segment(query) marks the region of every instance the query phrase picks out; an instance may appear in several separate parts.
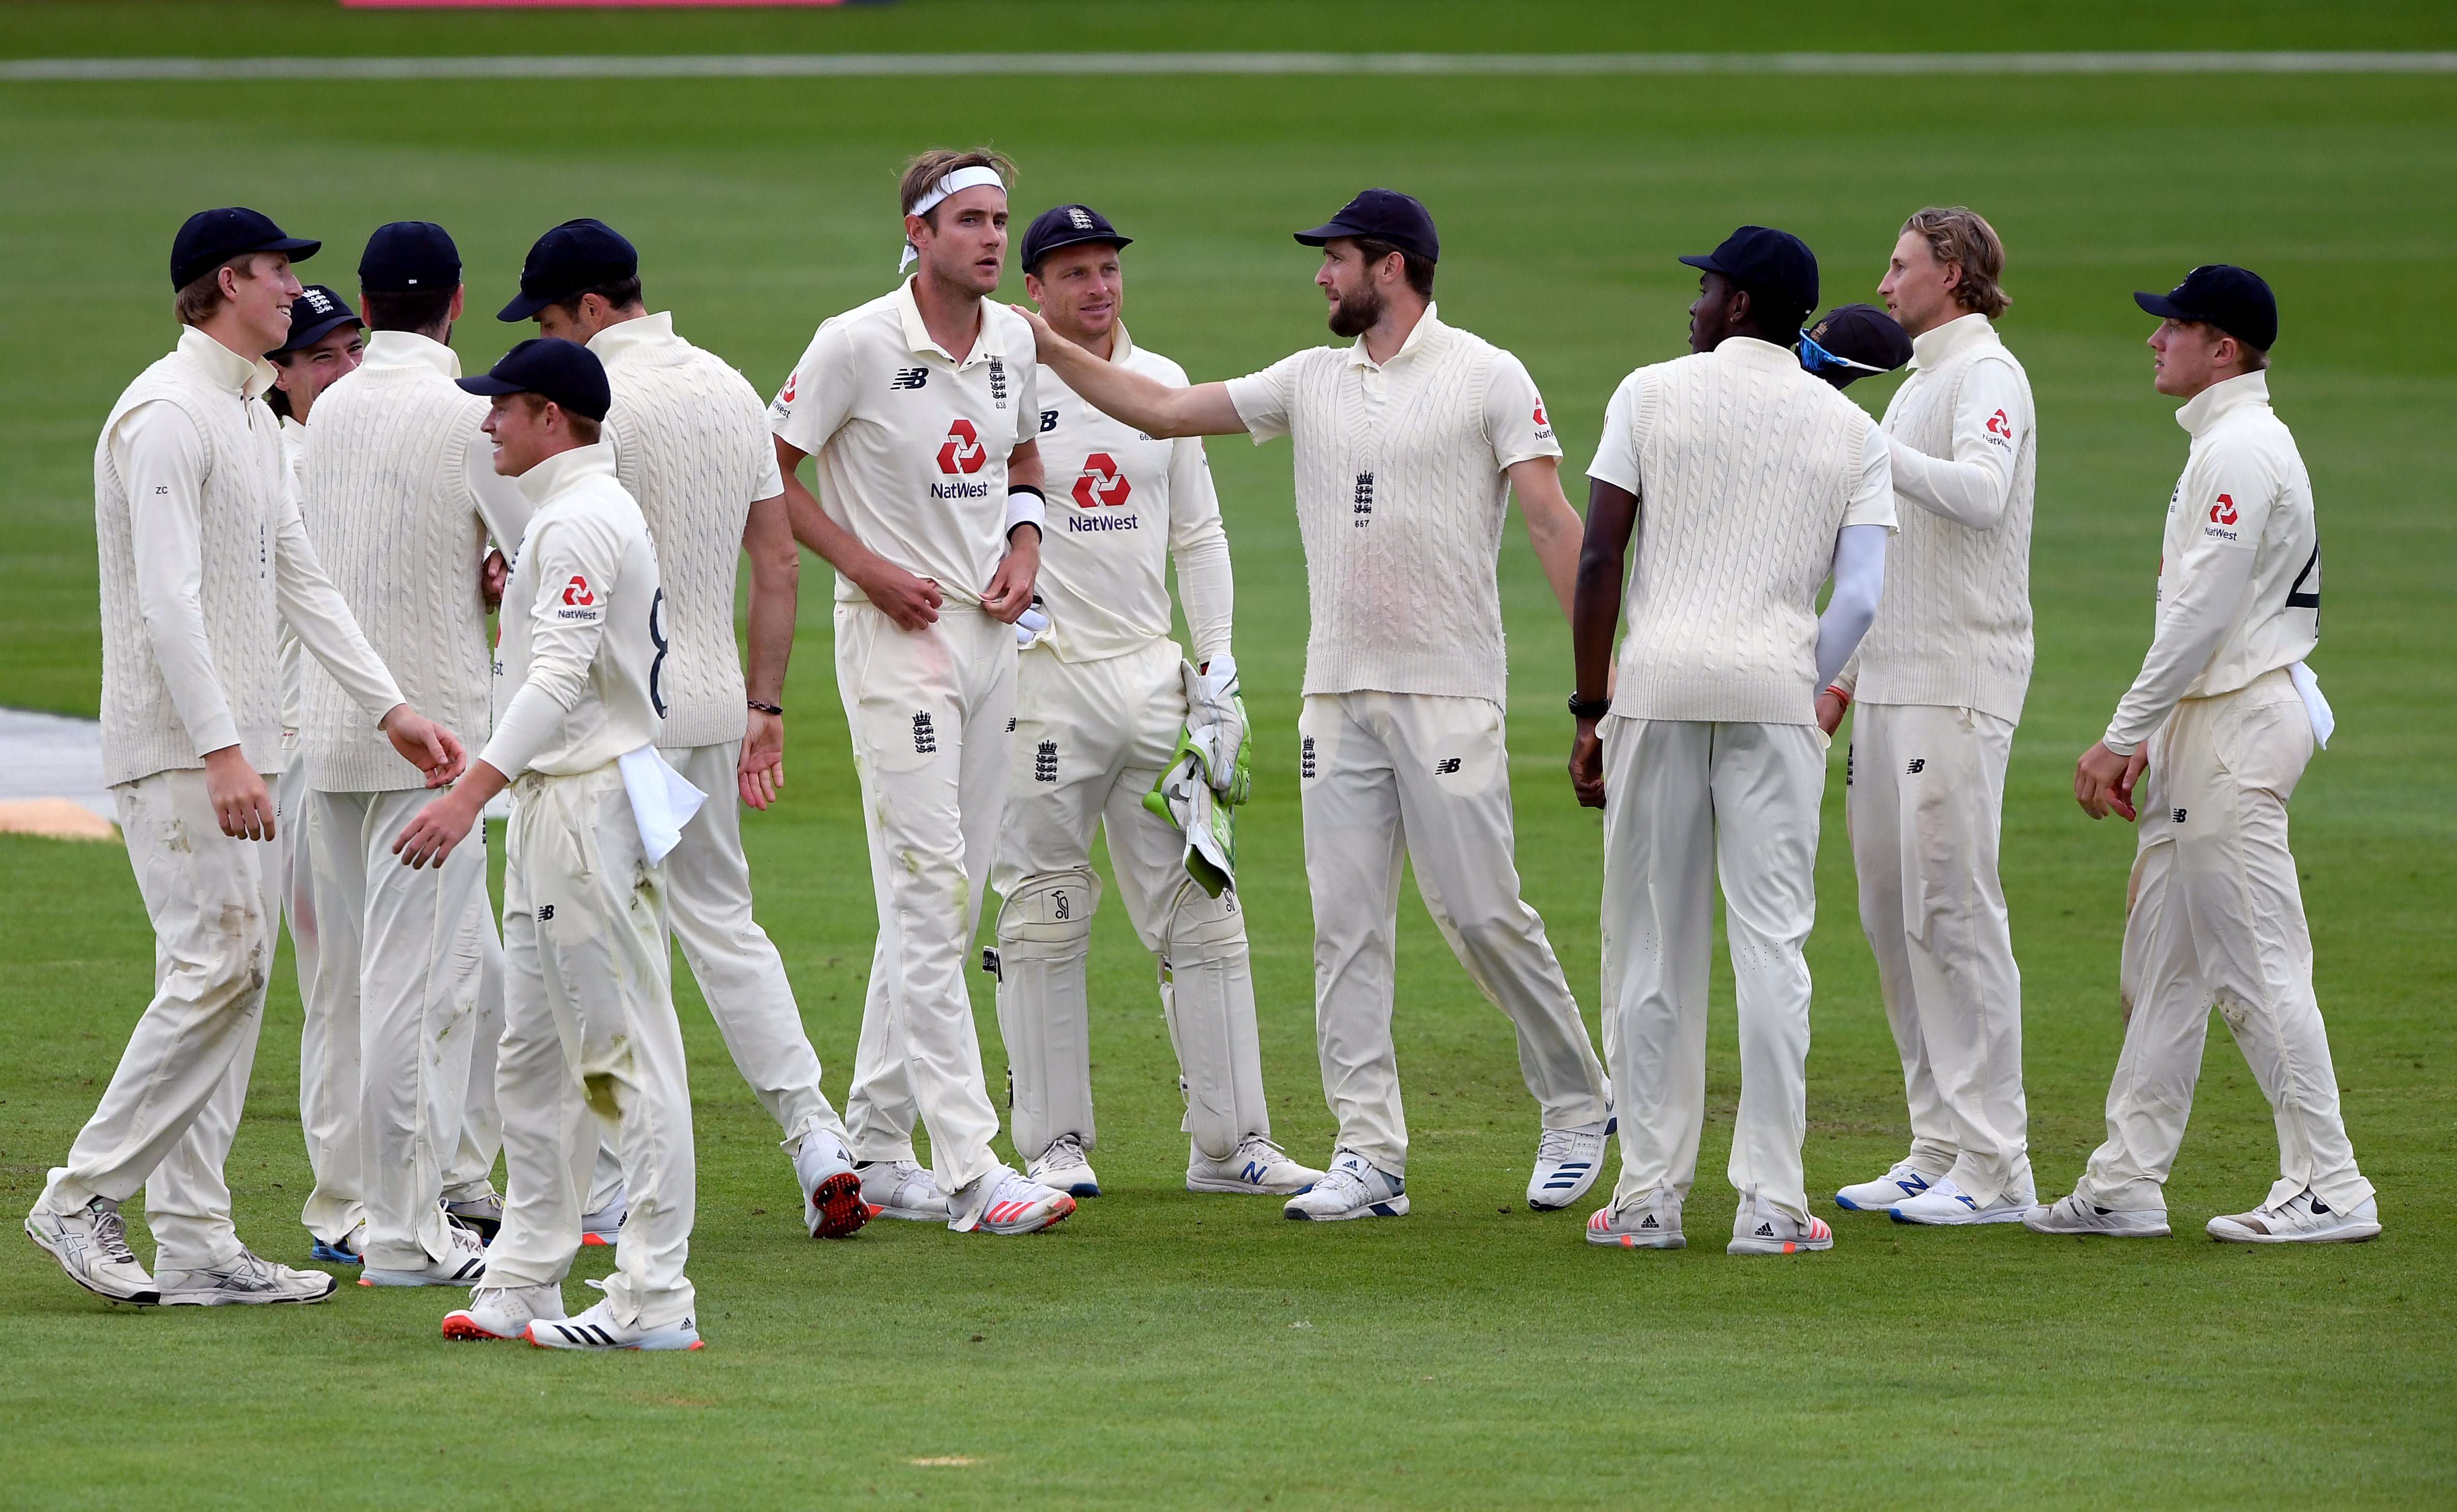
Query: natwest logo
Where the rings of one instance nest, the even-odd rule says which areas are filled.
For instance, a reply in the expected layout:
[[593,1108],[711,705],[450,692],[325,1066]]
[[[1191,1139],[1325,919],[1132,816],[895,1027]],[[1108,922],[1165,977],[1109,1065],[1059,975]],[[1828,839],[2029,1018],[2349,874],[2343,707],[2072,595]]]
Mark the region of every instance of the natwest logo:
[[2007,439],[2012,439],[2012,428],[2005,410],[1999,409],[1991,416],[1984,426],[1988,434]]
[[1544,408],[1539,399],[1533,411],[1533,420],[1538,426],[1542,426],[1548,423]]
[[789,375],[778,396],[778,401],[788,405],[792,404],[795,398],[798,369]]
[[2230,495],[2221,492],[2208,512],[2210,521],[2215,523],[2231,525],[2238,522],[2240,517],[2238,509]]
[[1089,510],[1105,505],[1114,506],[1125,504],[1131,491],[1129,481],[1109,454],[1095,452],[1087,456],[1084,468],[1073,485],[1072,496],[1079,508]]
[[593,592],[584,576],[573,575],[563,592],[562,598],[565,604],[585,607],[594,603]]
[[953,421],[947,437],[938,453],[938,465],[943,474],[974,474],[981,470],[986,460],[986,452],[980,441],[976,428],[969,419],[959,419]]

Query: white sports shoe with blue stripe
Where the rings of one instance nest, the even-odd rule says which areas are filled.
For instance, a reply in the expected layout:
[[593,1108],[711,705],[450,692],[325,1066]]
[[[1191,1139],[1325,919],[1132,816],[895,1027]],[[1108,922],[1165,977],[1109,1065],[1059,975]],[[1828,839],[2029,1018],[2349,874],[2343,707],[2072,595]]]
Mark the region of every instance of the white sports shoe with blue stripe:
[[1333,1221],[1405,1216],[1410,1209],[1403,1177],[1382,1171],[1352,1152],[1338,1151],[1330,1170],[1307,1191],[1291,1198],[1285,1206],[1284,1216],[1294,1220]]
[[1841,1188],[1836,1195],[1836,1205],[1849,1212],[1889,1212],[1894,1207],[1928,1191],[1935,1179],[1906,1160],[1895,1163],[1881,1178]]
[[1600,1174],[1606,1139],[1617,1128],[1617,1120],[1608,1118],[1604,1122],[1542,1131],[1526,1196],[1529,1208],[1538,1211],[1556,1211],[1569,1206],[1586,1195]]
[[1215,1161],[1203,1154],[1199,1149],[1190,1149],[1186,1186],[1190,1193],[1293,1195],[1310,1190],[1325,1174],[1292,1160],[1269,1136],[1249,1133],[1227,1159]]

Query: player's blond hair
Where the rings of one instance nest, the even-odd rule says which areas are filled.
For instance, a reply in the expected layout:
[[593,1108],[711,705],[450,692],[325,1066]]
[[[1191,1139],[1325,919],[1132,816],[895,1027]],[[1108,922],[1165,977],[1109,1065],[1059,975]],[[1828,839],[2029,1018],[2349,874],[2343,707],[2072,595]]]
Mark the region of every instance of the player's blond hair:
[[217,315],[227,300],[219,286],[219,275],[224,268],[234,269],[240,279],[256,277],[258,261],[264,254],[248,251],[232,256],[180,288],[175,296],[175,317],[183,325],[199,326]]
[[1926,207],[1906,219],[1901,231],[1919,234],[1939,264],[1957,266],[1961,274],[1951,293],[1963,309],[1995,318],[2013,302],[2000,286],[2005,255],[2001,241],[1985,218],[1966,207]]
[[[1006,155],[989,148],[964,150],[939,148],[923,152],[909,162],[900,182],[900,207],[904,214],[912,214],[916,205],[944,175],[968,167],[987,167],[998,173],[1010,187],[1015,179],[1014,164]],[[936,230],[936,206],[922,217]]]

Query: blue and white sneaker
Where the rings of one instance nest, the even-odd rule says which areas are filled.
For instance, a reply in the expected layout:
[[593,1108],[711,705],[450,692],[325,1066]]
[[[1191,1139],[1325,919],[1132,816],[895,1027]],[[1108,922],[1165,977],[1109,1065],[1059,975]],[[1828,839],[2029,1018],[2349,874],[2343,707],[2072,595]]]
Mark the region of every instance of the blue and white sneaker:
[[692,1318],[688,1317],[669,1324],[653,1326],[617,1323],[610,1311],[610,1303],[602,1300],[576,1317],[560,1319],[536,1318],[528,1322],[523,1336],[533,1345],[541,1348],[605,1351],[609,1350],[674,1351],[701,1349],[703,1343]]
[[1265,1134],[1248,1134],[1227,1159],[1214,1161],[1190,1146],[1186,1187],[1189,1193],[1294,1195],[1310,1190],[1325,1174],[1294,1161]]
[[1836,1194],[1837,1206],[1850,1212],[1888,1212],[1893,1207],[1927,1191],[1935,1179],[1906,1160],[1894,1164],[1885,1175],[1872,1181],[1843,1187]]
[[1032,1180],[1043,1186],[1078,1198],[1095,1197],[1101,1195],[1097,1175],[1088,1162],[1080,1134],[1068,1133],[1053,1140],[1041,1155],[1028,1161],[1025,1174]]
[[1932,1183],[1927,1191],[1895,1204],[1888,1211],[1898,1223],[1944,1226],[2021,1222],[2035,1204],[2035,1192],[2026,1179],[2018,1190],[2011,1190],[1983,1204],[1963,1192],[1948,1175]]
[[1542,1131],[1526,1196],[1528,1206],[1535,1211],[1555,1211],[1573,1205],[1588,1192],[1600,1174],[1606,1139],[1618,1121],[1609,1119],[1604,1122]]
[[363,1257],[360,1248],[364,1242],[364,1226],[361,1225],[341,1240],[327,1241],[311,1234],[312,1245],[311,1259],[316,1262],[353,1265],[363,1264]]
[[1329,1171],[1307,1191],[1290,1199],[1283,1212],[1287,1218],[1298,1220],[1332,1221],[1405,1216],[1410,1209],[1403,1177],[1379,1170],[1352,1152],[1338,1152]]

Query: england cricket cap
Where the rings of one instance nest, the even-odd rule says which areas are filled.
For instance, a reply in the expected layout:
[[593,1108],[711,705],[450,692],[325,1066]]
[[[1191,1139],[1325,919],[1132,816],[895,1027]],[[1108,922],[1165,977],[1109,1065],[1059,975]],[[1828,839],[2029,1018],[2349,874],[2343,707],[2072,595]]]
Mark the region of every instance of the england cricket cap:
[[1021,267],[1027,272],[1035,272],[1047,254],[1064,247],[1087,243],[1104,244],[1120,248],[1131,244],[1132,239],[1118,234],[1110,222],[1097,212],[1080,203],[1054,207],[1038,215],[1027,229],[1021,243]]
[[293,352],[311,346],[334,330],[345,326],[355,327],[362,323],[358,312],[336,291],[322,284],[307,284],[292,304],[290,334],[277,352]]
[[484,375],[457,379],[460,388],[487,398],[531,392],[590,420],[603,421],[611,404],[609,381],[599,358],[585,346],[561,338],[534,337],[516,344]]
[[176,236],[169,265],[174,288],[183,288],[236,257],[255,251],[286,253],[293,262],[304,261],[320,248],[320,241],[285,235],[270,217],[251,209],[233,207],[201,211],[188,217]]
[[1370,238],[1383,241],[1432,262],[1438,262],[1438,241],[1434,220],[1422,203],[1412,196],[1388,189],[1374,188],[1360,193],[1325,225],[1293,234],[1295,241],[1310,246],[1322,246],[1334,237]]
[[1836,307],[1802,332],[1799,353],[1803,368],[1839,389],[1864,377],[1893,371],[1910,361],[1913,351],[1910,337],[1890,315],[1871,305],[1857,303]]
[[565,222],[541,236],[528,253],[520,277],[520,295],[498,313],[499,321],[513,322],[530,319],[548,305],[593,288],[622,282],[637,276],[639,259],[632,244],[599,219],[584,218]]
[[368,240],[358,269],[361,289],[380,293],[426,293],[454,290],[461,284],[462,263],[456,245],[442,226],[429,222],[401,221],[380,226]]
[[1705,271],[1717,273],[1739,284],[1784,299],[1794,312],[1805,312],[1817,308],[1820,277],[1814,255],[1800,238],[1783,231],[1756,226],[1738,227],[1711,255],[1680,256],[1679,262]]
[[2244,268],[2220,264],[2198,267],[2165,296],[2137,292],[2134,298],[2143,311],[2162,318],[2207,323],[2264,353],[2274,344],[2279,325],[2274,293],[2262,278]]

